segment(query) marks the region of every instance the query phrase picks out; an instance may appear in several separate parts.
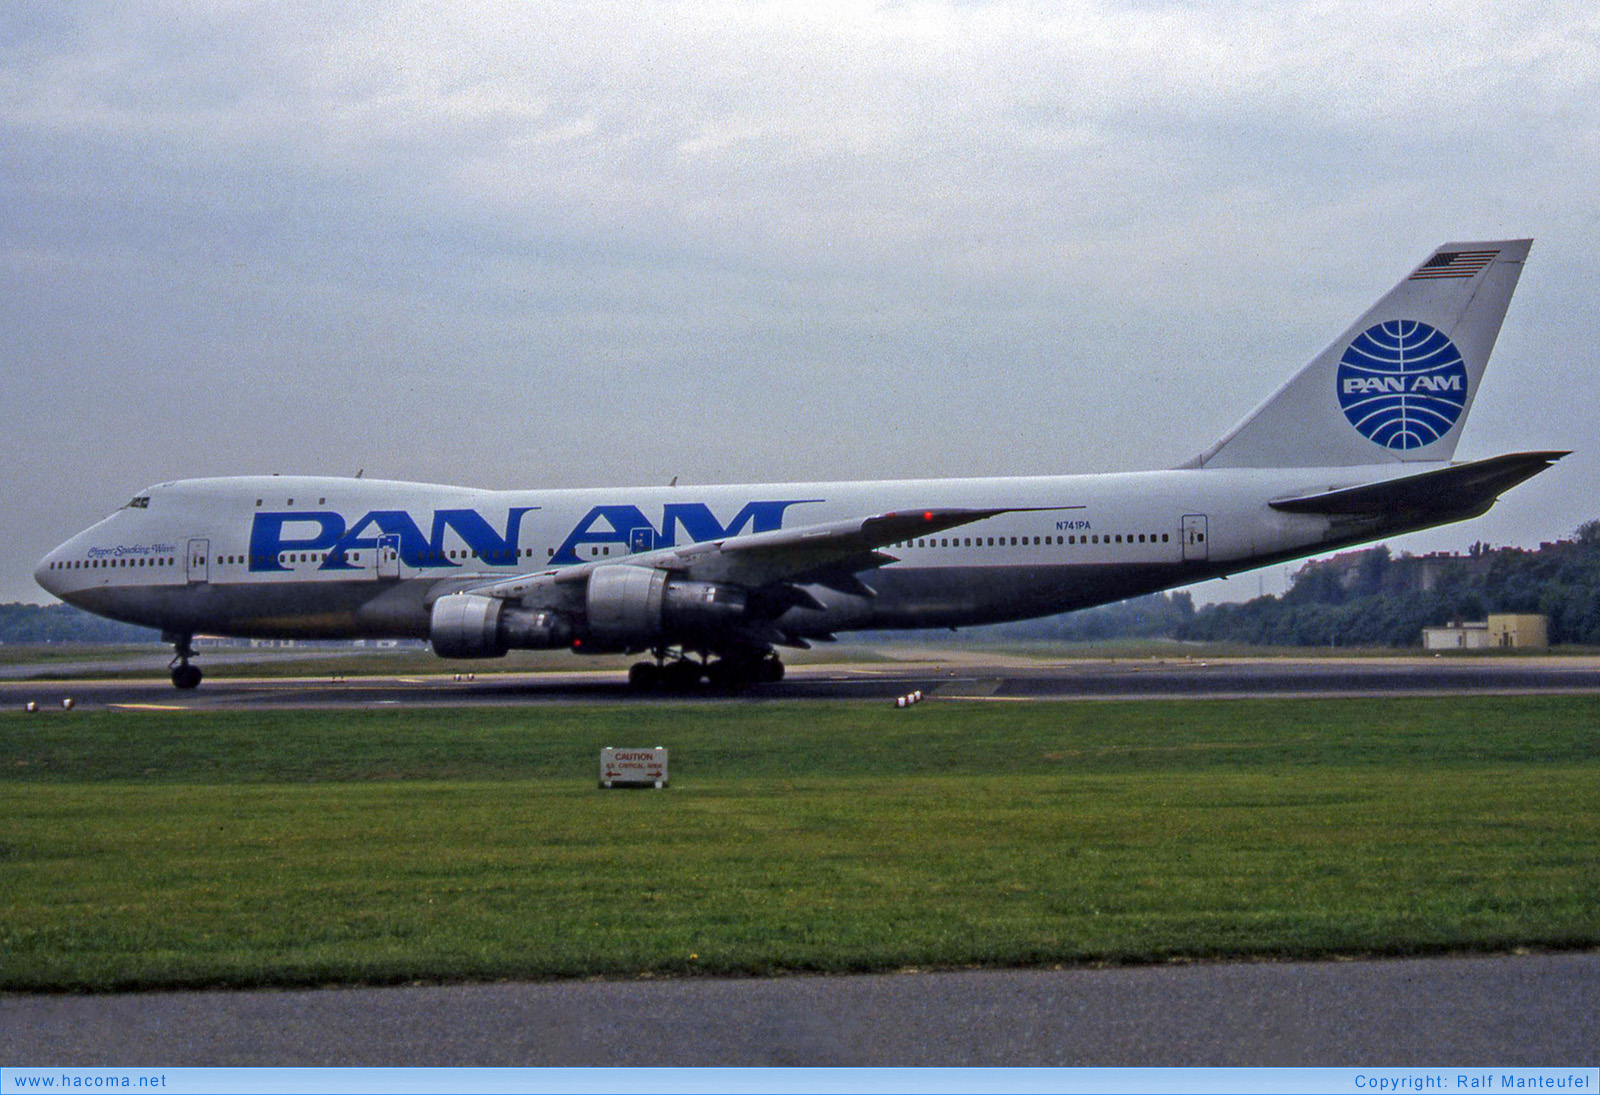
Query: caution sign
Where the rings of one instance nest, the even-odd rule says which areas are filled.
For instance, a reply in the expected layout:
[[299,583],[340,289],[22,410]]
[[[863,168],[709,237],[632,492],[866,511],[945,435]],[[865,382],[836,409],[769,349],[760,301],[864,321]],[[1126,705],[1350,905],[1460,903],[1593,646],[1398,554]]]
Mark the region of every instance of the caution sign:
[[601,754],[599,783],[602,788],[651,787],[659,789],[668,786],[668,750],[663,745],[651,748],[603,748]]

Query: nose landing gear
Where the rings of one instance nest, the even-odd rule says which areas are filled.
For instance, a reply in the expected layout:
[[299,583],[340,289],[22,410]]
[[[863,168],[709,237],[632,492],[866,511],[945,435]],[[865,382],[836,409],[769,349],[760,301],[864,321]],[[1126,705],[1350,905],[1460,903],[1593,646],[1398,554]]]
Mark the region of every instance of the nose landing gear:
[[195,655],[192,645],[192,635],[167,635],[166,639],[174,644],[175,656],[169,665],[173,684],[179,690],[194,690],[201,682],[204,675],[198,666],[191,665],[189,659]]

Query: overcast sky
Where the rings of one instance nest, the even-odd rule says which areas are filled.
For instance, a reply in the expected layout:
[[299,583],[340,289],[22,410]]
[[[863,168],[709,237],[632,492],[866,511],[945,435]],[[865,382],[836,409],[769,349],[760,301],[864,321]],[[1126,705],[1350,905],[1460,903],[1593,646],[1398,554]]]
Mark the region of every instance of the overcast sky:
[[1055,473],[1171,467],[1209,445],[1441,242],[1530,235],[1536,242],[1457,458],[1544,447],[1577,452],[1476,521],[1395,541],[1410,550],[1549,540],[1600,514],[1596,379],[1600,273],[1600,10],[1592,0],[1248,3],[471,2],[219,3],[7,0],[0,7],[0,601],[49,599],[30,580],[36,559],[152,482],[255,472],[349,474],[506,487]]

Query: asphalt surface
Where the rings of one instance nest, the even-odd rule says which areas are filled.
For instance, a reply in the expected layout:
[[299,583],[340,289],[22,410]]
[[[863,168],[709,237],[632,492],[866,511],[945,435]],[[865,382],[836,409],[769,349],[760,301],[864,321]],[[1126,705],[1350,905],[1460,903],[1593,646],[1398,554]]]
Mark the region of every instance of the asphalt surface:
[[[1413,657],[1049,660],[967,650],[945,652],[882,662],[843,662],[793,666],[783,683],[754,686],[737,694],[739,701],[830,699],[891,700],[918,690],[928,699],[1012,701],[1077,699],[1474,694],[1600,693],[1600,657]],[[78,707],[177,706],[196,709],[534,704],[548,702],[643,702],[678,701],[729,702],[730,696],[703,687],[688,695],[630,692],[623,671],[563,671],[513,674],[493,673],[492,663],[468,670],[386,677],[210,678],[193,692],[179,692],[165,680],[29,680],[0,682],[0,710],[32,703],[51,710],[70,697]]]
[[1047,971],[972,971],[836,977],[439,986],[263,992],[182,992],[93,997],[0,997],[0,1060],[19,1066],[758,1066],[1540,1066],[1591,1067],[1600,1062],[1600,953],[1321,963],[1253,963]]

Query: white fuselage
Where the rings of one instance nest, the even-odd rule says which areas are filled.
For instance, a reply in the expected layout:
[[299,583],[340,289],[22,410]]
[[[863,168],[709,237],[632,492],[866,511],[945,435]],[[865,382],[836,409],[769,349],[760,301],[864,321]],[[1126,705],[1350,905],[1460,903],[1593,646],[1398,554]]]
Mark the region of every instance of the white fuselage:
[[35,571],[40,584],[62,599],[102,615],[180,635],[204,633],[270,637],[428,637],[430,605],[440,596],[520,574],[622,558],[638,552],[877,513],[939,507],[1012,510],[932,537],[914,538],[882,548],[896,560],[862,576],[870,591],[807,586],[821,607],[792,607],[780,622],[796,636],[864,628],[954,627],[1053,614],[1260,566],[1394,530],[1366,520],[1357,529],[1322,516],[1278,512],[1268,501],[1418,472],[1416,464],[1338,468],[1194,469],[1080,476],[568,490],[502,491],[343,478],[261,477],[191,480],[162,484],[53,551]]

